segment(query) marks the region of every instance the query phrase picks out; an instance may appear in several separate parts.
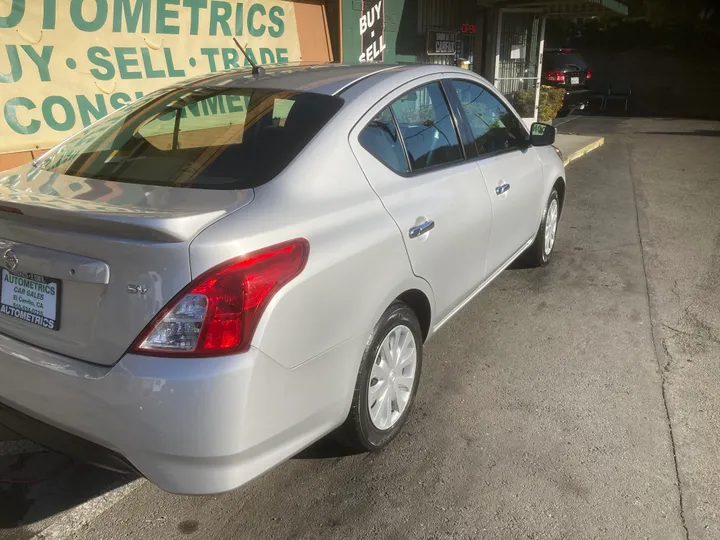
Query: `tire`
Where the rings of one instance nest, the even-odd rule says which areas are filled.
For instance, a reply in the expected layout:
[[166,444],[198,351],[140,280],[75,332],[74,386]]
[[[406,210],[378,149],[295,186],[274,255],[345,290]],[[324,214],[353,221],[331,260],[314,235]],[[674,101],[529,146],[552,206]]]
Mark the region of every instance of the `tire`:
[[[557,190],[553,189],[546,204],[541,223],[536,238],[532,245],[528,247],[521,257],[522,266],[527,267],[542,267],[547,265],[550,261],[555,244],[556,233],[561,211],[559,196]],[[548,250],[548,245],[546,235],[548,228],[553,226],[552,220],[554,219],[554,231]],[[553,207],[554,209],[554,218],[553,217]]]
[[[336,437],[341,443],[358,451],[378,451],[388,446],[401,430],[407,419],[416,394],[420,378],[422,362],[422,332],[415,312],[402,302],[395,302],[385,311],[369,338],[364,352],[355,386],[350,412],[343,426],[337,430]],[[403,343],[405,337],[409,340],[406,347],[400,355],[391,351],[390,361],[399,356],[401,361],[405,359],[407,364],[399,369],[387,363],[388,370],[383,371],[387,361],[387,349],[382,346],[387,342],[391,346],[397,343]],[[414,346],[415,355],[414,369],[410,369],[412,363],[408,360],[411,346]],[[388,400],[382,400],[383,390],[387,391],[390,404],[389,416],[387,406]],[[384,385],[380,379],[384,377],[383,373],[387,374]],[[371,381],[375,381],[374,389],[371,393]],[[387,423],[382,422],[387,418]]]

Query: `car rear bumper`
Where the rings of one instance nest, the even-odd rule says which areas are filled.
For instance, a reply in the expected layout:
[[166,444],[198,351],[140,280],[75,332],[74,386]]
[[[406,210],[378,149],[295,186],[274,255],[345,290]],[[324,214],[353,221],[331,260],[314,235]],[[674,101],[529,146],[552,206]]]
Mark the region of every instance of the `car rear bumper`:
[[572,107],[576,107],[588,103],[590,94],[589,90],[585,89],[581,89],[577,90],[566,90],[565,94],[564,105],[563,103],[564,108]]
[[0,416],[28,438],[110,468],[121,469],[127,463],[165,491],[186,494],[212,494],[234,489],[294,454],[340,425],[347,414],[365,338],[350,339],[292,370],[284,368],[255,348],[241,355],[202,359],[175,359],[127,355],[113,367],[93,365],[54,354],[0,335],[0,401],[4,406]]

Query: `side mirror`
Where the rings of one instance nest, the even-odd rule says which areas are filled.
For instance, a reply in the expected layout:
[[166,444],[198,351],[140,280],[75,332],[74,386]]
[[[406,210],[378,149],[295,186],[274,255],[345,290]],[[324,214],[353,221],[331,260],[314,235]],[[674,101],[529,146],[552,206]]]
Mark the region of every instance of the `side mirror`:
[[548,146],[554,144],[556,137],[556,128],[548,124],[547,124],[537,122],[532,124],[531,128],[530,143],[534,146]]

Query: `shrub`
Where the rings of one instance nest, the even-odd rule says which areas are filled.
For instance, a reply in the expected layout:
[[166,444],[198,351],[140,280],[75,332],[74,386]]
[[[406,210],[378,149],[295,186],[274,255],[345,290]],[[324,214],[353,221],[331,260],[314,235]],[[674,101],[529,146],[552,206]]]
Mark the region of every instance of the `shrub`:
[[[544,122],[550,122],[556,118],[564,103],[564,89],[542,85],[540,93],[540,99],[538,115],[538,120]],[[514,95],[511,100],[518,113],[525,118],[532,117],[535,100],[535,90],[531,88],[518,91]]]

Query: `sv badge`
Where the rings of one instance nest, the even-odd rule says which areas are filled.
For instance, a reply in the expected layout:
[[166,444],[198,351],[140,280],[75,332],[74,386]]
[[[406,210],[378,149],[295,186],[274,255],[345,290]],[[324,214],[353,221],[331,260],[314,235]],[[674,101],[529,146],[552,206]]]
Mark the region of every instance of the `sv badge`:
[[130,294],[144,295],[148,292],[148,287],[143,285],[139,285],[129,284],[127,286],[127,293]]

